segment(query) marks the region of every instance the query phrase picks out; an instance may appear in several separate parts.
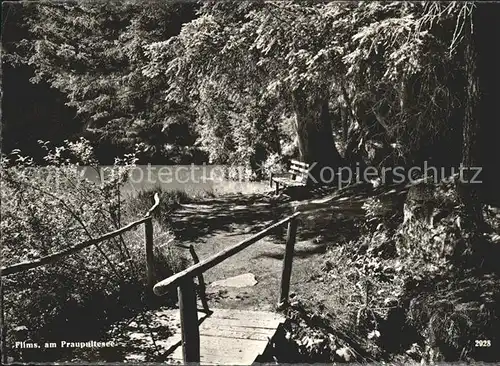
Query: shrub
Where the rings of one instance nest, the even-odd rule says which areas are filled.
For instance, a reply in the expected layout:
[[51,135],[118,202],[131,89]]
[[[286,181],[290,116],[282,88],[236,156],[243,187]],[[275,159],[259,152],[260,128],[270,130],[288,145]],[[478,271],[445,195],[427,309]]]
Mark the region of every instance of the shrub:
[[500,324],[500,318],[497,304],[500,297],[500,279],[494,274],[479,275],[471,272],[458,273],[450,272],[439,276],[431,276],[409,283],[405,286],[405,293],[401,300],[405,303],[407,322],[417,329],[426,347],[425,356],[429,362],[442,361],[472,361],[497,361],[499,354],[498,349],[482,349],[475,345],[475,340],[488,340],[493,344],[498,342],[498,328]]
[[161,227],[166,228],[170,218],[170,214],[183,203],[187,203],[191,200],[186,192],[179,190],[166,191],[159,186],[157,186],[151,189],[144,189],[140,191],[134,196],[129,196],[128,200],[127,200],[125,209],[128,215],[136,217],[145,213],[153,206],[155,194],[158,194],[160,201],[158,208],[153,214],[153,218],[159,223]]
[[[135,217],[123,211],[123,200],[119,193],[128,171],[136,163],[133,154],[115,162],[113,178],[99,184],[93,183],[82,177],[80,164],[98,169],[87,141],[81,140],[75,143],[67,142],[63,146],[47,150],[47,167],[35,166],[30,158],[24,157],[18,151],[6,158],[2,158],[1,215],[1,248],[4,266],[32,260],[63,250],[77,243],[100,236],[142,216],[150,206]],[[135,229],[115,238],[87,248],[52,264],[2,278],[5,296],[5,314],[8,345],[17,339],[13,328],[27,330],[22,339],[35,341],[64,339],[81,340],[96,339],[110,323],[142,307],[145,287],[144,254],[144,228],[140,226]],[[157,269],[167,275],[179,269],[183,262],[168,248],[156,249]],[[156,228],[156,241],[173,237],[172,233],[163,228]]]
[[375,229],[380,223],[389,228],[395,228],[402,220],[402,214],[401,210],[402,206],[401,198],[397,196],[391,196],[389,197],[371,197],[367,198],[362,207],[365,211],[366,222],[366,226],[371,230]]
[[287,167],[283,158],[280,154],[275,153],[269,155],[262,165],[261,174],[262,172],[263,178],[264,177],[268,178],[271,173],[275,174],[282,173],[287,171]]
[[[465,270],[463,264],[467,257],[463,234],[457,224],[458,212],[453,184],[443,183],[436,187],[437,204],[435,211],[440,217],[432,226],[414,219],[400,225],[395,229],[379,224],[354,242],[333,248],[327,252],[321,277],[332,293],[328,309],[334,316],[335,330],[344,323],[352,336],[361,336],[355,342],[368,351],[372,340],[387,355],[399,354],[400,361],[407,362],[409,356],[415,360],[436,361],[468,361],[473,360],[492,361],[498,359],[498,351],[475,347],[474,340],[490,340],[491,344],[497,342],[499,318],[495,306],[499,298],[500,281],[495,273],[491,273],[489,267],[478,265],[472,270]],[[384,211],[376,200],[366,203],[367,216],[377,222],[384,222]],[[375,348],[374,358],[379,359],[378,352]],[[476,246],[482,245],[480,241],[475,241]],[[393,337],[396,331],[402,336]]]

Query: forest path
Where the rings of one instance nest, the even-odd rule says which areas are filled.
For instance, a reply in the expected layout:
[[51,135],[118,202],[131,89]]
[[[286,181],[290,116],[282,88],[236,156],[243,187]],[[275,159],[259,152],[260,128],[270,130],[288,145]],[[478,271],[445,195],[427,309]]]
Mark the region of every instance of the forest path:
[[[228,247],[246,239],[268,226],[292,213],[295,206],[304,205],[305,214],[300,217],[297,235],[291,282],[291,292],[300,293],[307,290],[312,268],[321,267],[321,256],[326,250],[328,244],[342,239],[342,235],[348,235],[346,231],[356,230],[352,221],[353,217],[364,216],[364,211],[361,207],[365,199],[355,201],[333,196],[325,199],[327,204],[317,203],[325,200],[293,201],[267,194],[253,194],[251,195],[229,195],[188,204],[184,204],[173,213],[170,224],[175,233],[177,242],[186,245],[193,245],[198,257],[202,260]],[[277,305],[285,244],[286,228],[281,228],[271,235],[263,239],[204,273],[204,277],[207,284],[207,296],[211,307],[247,310],[272,310]],[[247,273],[254,274],[257,282],[254,286],[241,287],[220,286],[219,281]]]
[[[331,296],[329,288],[314,279],[323,264],[322,257],[328,246],[348,240],[359,234],[359,221],[365,221],[363,204],[369,196],[383,196],[390,200],[403,191],[386,188],[379,192],[360,187],[340,191],[312,192],[312,199],[293,201],[285,196],[276,197],[272,194],[226,195],[182,205],[173,212],[168,224],[175,232],[177,244],[193,245],[198,256],[202,260],[226,248],[250,237],[262,229],[292,213],[295,206],[300,205],[301,216],[298,227],[291,281],[291,295],[295,294],[314,303]],[[285,243],[286,227],[261,240],[204,273],[204,278],[207,285],[207,295],[210,308],[240,310],[274,311],[278,298]],[[120,344],[130,351],[121,357],[129,361],[165,361],[169,356],[175,332],[179,332],[178,309],[161,308],[147,311],[134,319],[129,319],[116,327],[116,334],[120,334]],[[223,286],[220,281],[245,274],[249,285],[242,287]],[[248,272],[255,276],[255,282]],[[190,256],[186,249],[186,257]]]

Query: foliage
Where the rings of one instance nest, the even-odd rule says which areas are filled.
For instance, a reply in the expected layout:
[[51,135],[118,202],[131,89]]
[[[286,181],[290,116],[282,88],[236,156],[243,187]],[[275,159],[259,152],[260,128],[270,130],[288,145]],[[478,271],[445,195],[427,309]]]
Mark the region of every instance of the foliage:
[[385,216],[387,209],[387,208],[379,198],[375,198],[369,197],[364,203],[362,207],[366,212],[366,216],[369,222],[370,221],[377,220],[381,217]]
[[139,191],[136,196],[131,197],[127,200],[126,209],[132,217],[148,211],[150,207],[154,204],[154,197],[156,193],[160,199],[160,203],[157,210],[153,214],[153,216],[160,225],[169,227],[167,225],[170,220],[170,216],[175,209],[180,206],[181,203],[186,203],[190,201],[190,198],[185,191],[178,190],[170,191],[165,191],[159,186],[152,189]]
[[[205,3],[196,19],[185,25],[178,36],[147,46],[150,63],[143,72],[152,78],[163,76],[170,82],[165,94],[171,103],[182,101],[195,105],[202,144],[211,150],[213,161],[226,161],[233,155],[248,161],[247,151],[256,157],[258,148],[251,141],[265,141],[267,154],[280,153],[281,148],[273,143],[282,132],[276,129],[282,120],[297,110],[297,92],[306,95],[305,103],[309,105],[319,98],[328,98],[331,106],[343,110],[348,122],[332,121],[346,133],[347,156],[375,159],[365,155],[363,147],[366,143],[382,143],[384,153],[375,158],[377,164],[414,156],[448,131],[458,130],[450,127],[460,112],[464,81],[459,49],[466,20],[472,9],[470,3],[428,4],[423,3],[339,2],[324,3],[264,2]],[[251,136],[250,141],[239,141],[241,130]],[[259,106],[263,118],[253,115],[254,106]],[[253,126],[256,122],[263,123],[256,131]],[[296,131],[300,136],[306,131]]]
[[81,131],[83,125],[82,121],[75,117],[75,111],[65,105],[66,99],[64,94],[52,88],[44,82],[33,84],[29,81],[34,75],[33,68],[26,64],[26,59],[22,50],[23,46],[30,37],[26,19],[32,15],[29,8],[18,2],[2,2],[2,82],[2,140],[1,149],[3,153],[8,153],[15,149],[21,149],[25,155],[32,156],[38,164],[43,162],[44,150],[39,147],[38,140],[49,140],[56,145],[62,144],[65,139],[71,139]]
[[278,362],[345,362],[368,361],[368,355],[357,342],[362,342],[362,339],[342,322],[336,322],[332,325],[332,314],[314,309],[298,297],[293,299],[286,313],[289,320],[284,326],[284,337],[286,341],[281,347],[287,350],[286,354],[277,354]]
[[408,286],[402,298],[407,310],[407,321],[418,330],[425,340],[426,352],[424,356],[427,362],[473,360],[493,361],[498,359],[498,350],[482,350],[475,345],[475,340],[489,340],[496,343],[498,336],[499,315],[496,304],[499,299],[500,280],[496,274],[482,274],[466,271],[462,273],[451,272],[444,275],[419,280]]
[[[202,144],[211,151],[212,161],[221,163],[235,161],[240,164],[251,164],[254,169],[265,160],[267,155],[281,152],[280,141],[285,132],[282,128],[283,118],[286,114],[285,103],[273,90],[272,84],[280,75],[263,66],[260,59],[261,55],[253,42],[255,28],[259,26],[261,19],[253,20],[251,16],[261,17],[266,9],[259,3],[248,3],[205,4],[198,19],[185,26],[179,35],[168,41],[155,43],[148,47],[151,62],[143,72],[151,77],[163,74],[170,82],[170,87],[166,90],[167,100],[172,102],[181,99],[197,105],[198,121]],[[275,61],[280,57],[273,57]]]
[[[185,113],[179,109],[167,109],[160,93],[164,80],[160,78],[152,79],[142,77],[141,68],[145,62],[143,46],[154,41],[167,39],[178,32],[182,23],[194,16],[195,4],[152,2],[146,8],[141,2],[130,1],[97,2],[83,1],[27,3],[19,6],[23,8],[30,33],[27,39],[20,43],[14,54],[21,57],[21,61],[33,67],[35,72],[32,82],[47,82],[51,87],[60,91],[67,97],[67,105],[74,108],[78,117],[85,122],[82,132],[101,146],[96,152],[100,158],[109,160],[110,150],[115,156],[131,152],[136,143],[144,144],[140,158],[161,161],[161,157],[166,155],[172,157],[172,151],[168,151],[167,145],[186,146],[192,145],[194,141],[193,131],[189,127],[189,112]],[[190,156],[189,152],[178,151],[179,156]]]
[[262,165],[262,170],[263,176],[267,176],[268,177],[271,173],[273,174],[286,172],[286,165],[284,162],[282,157],[276,153],[269,155]]
[[[348,347],[365,350],[368,359],[405,362],[422,360],[428,362],[449,361],[490,361],[498,358],[497,351],[481,349],[473,345],[476,339],[497,339],[498,313],[493,308],[498,301],[499,291],[498,270],[494,264],[488,265],[488,257],[496,257],[495,235],[485,235],[492,240],[490,247],[479,238],[474,241],[476,251],[480,248],[486,248],[480,256],[474,256],[464,243],[468,233],[461,228],[458,220],[460,208],[457,202],[456,182],[452,179],[435,186],[434,195],[437,201],[436,209],[438,213],[432,226],[422,220],[414,218],[406,222],[399,219],[396,226],[390,224],[390,217],[398,211],[401,219],[401,208],[392,208],[381,199],[368,200],[365,205],[366,215],[376,224],[361,228],[361,234],[357,239],[338,242],[325,253],[321,270],[314,272],[310,279],[329,289],[330,296],[309,306],[330,320],[330,335],[349,334]],[[494,210],[488,214],[488,221],[492,227],[498,226],[498,216]],[[394,337],[395,332],[401,336]]]
[[[9,28],[9,34],[24,34],[26,40],[6,43],[8,65],[28,64],[37,71],[33,80],[46,82],[60,91],[80,117],[77,128],[100,144],[97,153],[100,159],[129,152],[136,143],[142,143],[143,152],[138,158],[152,161],[182,163],[203,160],[202,147],[212,162],[250,166],[254,171],[272,154],[285,154],[290,140],[306,139],[312,132],[305,127],[317,124],[333,125],[334,144],[319,137],[333,134],[328,131],[315,137],[310,145],[330,146],[334,155],[338,145],[347,160],[389,165],[404,161],[408,164],[430,158],[447,165],[459,162],[461,151],[461,130],[465,103],[464,35],[471,25],[472,3],[344,2],[206,2],[202,4],[153,2],[147,7],[134,0],[101,3],[89,2],[27,3],[21,6],[24,26]],[[322,123],[319,108],[327,100],[331,114]],[[73,124],[65,115],[56,120],[66,130]],[[41,125],[57,123],[52,118]],[[298,144],[298,150],[303,153],[304,147]],[[303,111],[302,119],[294,118]]]
[[[336,144],[322,139],[330,130],[314,138],[311,144],[331,148],[333,155],[339,145],[348,159],[389,165],[397,162],[426,159],[430,147],[435,151],[433,158],[448,163],[458,162],[464,101],[463,39],[473,7],[471,3],[343,2],[206,2],[201,5],[153,1],[147,8],[137,1],[117,1],[105,3],[85,2],[42,3],[25,5],[30,34],[15,54],[36,69],[35,81],[43,80],[62,92],[86,124],[84,130],[101,142],[100,157],[112,147],[117,154],[127,151],[138,142],[143,144],[141,159],[160,159],[180,155],[183,162],[204,158],[188,151],[172,150],[167,146],[193,146],[202,148],[213,162],[250,166],[255,171],[272,154],[283,154],[290,139],[304,140],[312,133],[308,126],[318,124],[332,125]],[[325,117],[318,111],[327,100],[331,114]],[[450,139],[456,143],[444,149],[440,143]],[[301,155],[305,148],[298,144]]]
[[[114,230],[138,216],[124,216],[124,203],[118,191],[136,160],[133,154],[116,161],[113,174],[98,185],[83,177],[82,169],[96,167],[92,149],[87,141],[81,140],[77,142],[67,142],[62,146],[51,149],[45,144],[47,150],[45,167],[35,166],[32,159],[15,152],[8,159],[2,158],[1,221],[3,266],[29,261],[63,250],[78,243]],[[79,337],[83,340],[93,339],[111,322],[141,306],[146,282],[144,270],[144,229],[140,227],[119,237],[85,249],[56,263],[2,278],[5,295],[8,342],[14,342],[16,335],[13,328],[27,328],[26,340],[65,339]],[[179,257],[164,248],[156,250],[156,259],[159,270],[169,275],[183,265]],[[156,227],[156,240],[172,238],[172,234]]]

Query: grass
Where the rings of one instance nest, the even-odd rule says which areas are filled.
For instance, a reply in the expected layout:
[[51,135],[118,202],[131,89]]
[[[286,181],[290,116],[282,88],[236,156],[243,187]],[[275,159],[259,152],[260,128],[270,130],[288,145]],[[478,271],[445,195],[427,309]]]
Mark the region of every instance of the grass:
[[[110,259],[110,263],[104,262],[94,247],[90,247],[64,261],[26,274],[34,278],[23,287],[12,282],[16,277],[9,279],[6,301],[8,305],[6,315],[8,321],[7,340],[10,349],[9,354],[13,361],[38,361],[55,362],[68,361],[81,356],[86,351],[84,359],[92,359],[91,350],[67,349],[27,350],[15,349],[12,343],[17,340],[71,339],[76,341],[89,339],[104,340],[106,330],[115,322],[142,312],[145,307],[156,307],[158,303],[147,298],[144,241],[144,229],[142,225],[134,229],[126,232],[119,237],[101,243],[99,247]],[[155,279],[159,281],[185,268],[188,264],[186,257],[179,250],[168,245],[175,237],[162,218],[187,199],[187,195],[180,192],[162,193],[161,195],[161,210],[153,221],[155,272]],[[126,201],[122,208],[121,217],[121,225],[131,222],[144,215],[150,209],[155,191],[145,191]],[[162,305],[175,305],[177,295],[175,292],[158,299]],[[28,337],[22,338],[12,329],[17,326],[22,326],[27,329]],[[21,296],[26,296],[25,301]]]
[[[357,350],[357,361],[375,361],[418,362],[423,359],[428,362],[449,361],[497,361],[500,356],[496,349],[475,346],[475,340],[489,340],[492,344],[498,342],[500,314],[496,309],[500,300],[500,281],[497,273],[480,261],[476,261],[476,267],[466,271],[459,263],[452,265],[455,259],[463,259],[466,254],[462,253],[460,258],[438,252],[434,245],[437,236],[433,237],[433,232],[440,234],[446,244],[456,248],[458,244],[454,239],[454,225],[456,212],[451,212],[439,221],[434,228],[413,226],[412,232],[405,231],[405,226],[377,206],[373,209],[368,209],[367,213],[374,221],[363,229],[360,237],[353,240],[343,240],[332,244],[323,257],[323,265],[312,269],[307,291],[298,292],[298,297],[311,313],[326,319],[331,327],[330,333],[347,341],[350,347]],[[488,223],[494,228],[500,227],[500,214],[495,217],[495,212],[487,214]],[[483,261],[490,256],[496,257],[492,245]],[[428,251],[434,255],[422,258]],[[303,331],[297,331],[299,341]],[[397,222],[385,223],[387,219]],[[475,242],[476,247],[482,243]]]

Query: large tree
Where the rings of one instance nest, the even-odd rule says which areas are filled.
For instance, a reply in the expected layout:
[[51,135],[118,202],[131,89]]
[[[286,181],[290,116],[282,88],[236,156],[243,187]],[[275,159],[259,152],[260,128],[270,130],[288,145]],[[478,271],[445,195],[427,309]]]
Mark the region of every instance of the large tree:
[[[465,208],[464,215],[464,226],[474,229],[484,226],[481,201],[494,199],[489,192],[480,192],[488,189],[494,179],[490,172],[492,163],[495,159],[495,143],[491,144],[498,136],[498,126],[495,133],[495,117],[499,92],[499,71],[496,63],[499,59],[498,51],[487,42],[490,36],[499,35],[497,20],[500,13],[500,7],[482,3],[469,4],[468,18],[465,23],[464,40],[462,45],[464,69],[466,80],[466,91],[465,110],[463,126],[463,135],[462,164],[465,169],[463,176],[464,180],[460,186],[461,199]],[[480,176],[476,178],[476,170],[487,168]],[[487,136],[493,132],[493,138]],[[486,178],[486,185],[482,184]],[[498,166],[498,162],[492,164]]]
[[75,118],[75,110],[64,105],[67,101],[66,95],[52,88],[45,82],[34,84],[29,81],[34,75],[34,68],[26,63],[22,52],[23,44],[30,36],[26,21],[34,13],[20,2],[2,2],[2,94],[1,123],[2,152],[9,153],[16,148],[31,156],[38,157],[39,163],[45,152],[38,144],[38,140],[50,140],[57,144],[62,143],[63,140],[74,137],[82,128],[81,121]]
[[[186,125],[186,121],[178,117],[175,111],[165,108],[161,93],[165,85],[163,78],[153,79],[143,77],[141,69],[145,63],[144,46],[158,40],[164,40],[178,33],[182,24],[194,17],[196,4],[153,1],[144,6],[144,2],[128,1],[94,2],[90,1],[41,2],[24,4],[30,13],[28,20],[30,33],[25,44],[26,62],[36,70],[33,82],[45,82],[66,96],[68,105],[74,108],[81,121],[85,121],[84,134],[99,143],[97,153],[111,158],[132,148],[138,143],[143,145],[146,154],[150,159],[167,154],[165,148],[168,144],[193,145],[192,133],[178,125]],[[183,136],[175,136],[182,130],[188,133]]]
[[[256,119],[252,113],[257,108],[265,110],[269,116],[294,115],[294,125],[300,153],[303,160],[310,163],[317,162],[322,165],[339,166],[342,161],[333,141],[331,115],[329,110],[330,90],[332,79],[328,69],[318,61],[325,52],[322,48],[334,39],[320,13],[314,6],[286,3],[243,2],[239,3],[208,3],[204,5],[198,18],[185,26],[179,35],[168,41],[156,43],[149,47],[151,62],[145,73],[153,77],[162,75],[169,79],[171,86],[167,91],[167,100],[183,99],[198,105],[200,126],[208,118],[229,111],[224,118],[213,119],[219,125],[228,119],[235,120],[234,113],[248,125]],[[260,120],[269,127],[260,126],[260,130],[272,130],[278,121],[274,118]],[[276,130],[274,135],[268,133],[267,138],[276,138]],[[246,128],[240,124],[235,129]],[[310,37],[311,33],[318,37]]]
[[[458,164],[462,158],[468,165],[476,136],[469,127],[474,125],[472,107],[470,76],[475,67],[485,70],[492,66],[474,63],[468,34],[472,3],[359,2],[205,2],[195,14],[193,5],[153,2],[147,7],[133,1],[117,1],[108,3],[81,2],[43,3],[33,5],[36,15],[31,22],[31,32],[35,36],[30,61],[37,71],[37,78],[45,80],[65,94],[69,102],[87,122],[87,128],[103,140],[131,144],[147,140],[150,150],[161,150],[172,134],[169,129],[182,121],[186,128],[194,127],[200,137],[198,143],[209,152],[213,161],[223,163],[249,163],[255,168],[271,153],[282,153],[291,127],[303,161],[333,166],[364,160],[371,164],[419,163],[431,159],[446,165]],[[194,138],[182,144],[195,144]]]
[[[167,102],[179,101],[196,106],[199,125],[206,129],[206,121],[210,120],[211,131],[224,130],[222,145],[234,149],[235,141],[230,138],[231,132],[250,124],[255,118],[247,112],[250,105],[281,115],[293,115],[295,132],[301,157],[304,161],[336,166],[344,163],[335,146],[342,136],[331,131],[342,129],[346,147],[344,157],[357,160],[371,146],[382,146],[382,154],[369,162],[386,163],[402,158],[411,164],[430,158],[426,151],[451,138],[455,141],[461,126],[455,122],[463,117],[465,79],[459,45],[463,35],[464,15],[470,13],[470,4],[453,3],[367,2],[264,2],[205,2],[197,19],[185,25],[177,37],[148,46],[150,63],[144,72],[152,78],[165,77],[171,86],[165,91]],[[332,106],[343,109],[344,121],[333,119]],[[438,154],[446,155],[453,146],[457,152],[460,142],[438,150]],[[460,162],[456,152],[446,163]],[[277,120],[269,119],[266,123],[274,124]]]

